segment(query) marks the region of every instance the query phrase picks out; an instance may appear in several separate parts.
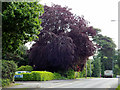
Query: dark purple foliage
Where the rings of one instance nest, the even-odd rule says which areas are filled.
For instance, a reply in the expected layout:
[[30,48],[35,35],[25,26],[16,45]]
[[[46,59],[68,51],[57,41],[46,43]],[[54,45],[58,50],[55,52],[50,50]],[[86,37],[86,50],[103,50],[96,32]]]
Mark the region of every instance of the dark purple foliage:
[[37,41],[36,42],[30,50],[29,63],[29,64],[34,66],[34,70],[40,70],[57,71],[65,71],[71,68],[75,69],[79,67],[79,71],[80,69],[82,71],[88,57],[93,55],[95,51],[95,46],[89,38],[90,35],[92,37],[96,35],[96,34],[95,30],[91,27],[88,27],[88,23],[85,21],[83,17],[78,17],[80,16],[73,15],[67,7],[62,7],[59,5],[53,5],[52,7],[44,6],[45,13],[40,17],[42,20],[42,24],[43,30],[40,32],[39,36],[39,40]]

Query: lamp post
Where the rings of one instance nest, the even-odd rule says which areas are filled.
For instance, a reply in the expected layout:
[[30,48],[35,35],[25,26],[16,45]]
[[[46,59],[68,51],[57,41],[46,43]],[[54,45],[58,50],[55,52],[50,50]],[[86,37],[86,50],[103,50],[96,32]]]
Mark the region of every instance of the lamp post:
[[111,22],[113,22],[120,21],[120,20],[111,20]]
[[[120,45],[120,21],[119,16],[118,19],[119,20],[111,20],[111,22],[118,22],[118,48],[120,48],[119,45],[120,47],[119,43]],[[114,75],[114,68],[115,64],[116,64],[114,60],[112,58],[112,70]],[[119,15],[118,16],[120,15],[120,13],[118,13]]]

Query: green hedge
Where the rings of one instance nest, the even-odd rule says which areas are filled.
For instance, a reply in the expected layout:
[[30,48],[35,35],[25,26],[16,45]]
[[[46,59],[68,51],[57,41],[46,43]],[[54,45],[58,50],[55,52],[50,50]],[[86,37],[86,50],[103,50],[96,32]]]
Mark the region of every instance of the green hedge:
[[[30,73],[23,73],[23,74],[23,78],[15,78],[15,80],[26,81],[42,81],[53,80],[54,78],[54,74],[50,72],[44,71],[33,71]],[[18,75],[22,75],[22,74],[15,74]]]
[[53,80],[54,78],[54,74],[50,72],[42,71],[34,71],[32,72],[33,78],[33,80],[39,80],[37,81],[41,80],[40,81]]
[[17,69],[17,71],[32,71],[33,70],[32,66],[26,65],[27,66],[22,66]]
[[15,74],[18,75],[23,75],[23,78],[15,78],[16,81],[22,81],[20,80],[25,81],[32,81],[32,79],[33,77],[31,73],[23,73],[19,74]]
[[[15,78],[16,81],[41,81],[54,80],[67,79],[75,79],[76,78],[74,70],[70,70],[66,72],[62,75],[59,73],[53,72],[55,73],[44,71],[32,71],[31,73],[27,73],[15,74],[18,75],[23,75],[23,78]],[[79,77],[79,76],[80,75],[76,76]],[[78,73],[79,75],[79,72]]]
[[54,72],[54,79],[57,80],[66,79],[68,79],[63,76],[60,75],[62,74]]

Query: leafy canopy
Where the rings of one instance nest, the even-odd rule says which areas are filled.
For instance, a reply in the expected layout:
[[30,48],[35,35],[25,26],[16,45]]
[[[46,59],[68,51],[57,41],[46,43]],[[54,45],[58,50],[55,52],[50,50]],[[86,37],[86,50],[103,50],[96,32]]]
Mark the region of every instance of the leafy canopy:
[[[100,68],[101,68],[101,72],[102,76],[104,75],[104,71],[107,70],[112,70],[113,68],[113,63],[114,59],[115,51],[116,46],[113,40],[111,40],[113,39],[107,36],[102,36],[104,35],[100,34],[101,30],[100,29],[96,29],[97,34],[96,35],[93,39],[93,40],[97,45],[98,49],[97,56],[94,57],[97,57],[93,59],[96,60],[94,61],[96,65],[96,61],[98,63],[97,65],[98,67],[93,71],[95,72],[94,76],[98,75],[96,76],[98,76],[100,72]],[[97,71],[99,72],[96,72]]]
[[88,57],[93,55],[95,51],[95,47],[91,40],[89,39],[90,35],[92,39],[96,34],[95,30],[91,27],[88,26],[88,22],[82,17],[77,16],[72,14],[70,11],[70,9],[66,7],[62,7],[59,5],[54,5],[50,7],[48,6],[44,6],[44,14],[40,17],[42,20],[42,24],[43,29],[38,36],[39,36],[39,38],[30,50],[29,63],[29,64],[34,66],[34,70],[40,70],[57,71],[66,71],[71,68],[75,70],[76,65],[77,66],[81,69],[79,70],[83,70],[84,64],[85,64]]
[[40,23],[41,25],[41,19],[38,18],[43,14],[43,11],[44,13],[43,6],[39,4],[37,3],[39,2],[3,2],[2,5],[2,36],[3,40],[2,38],[3,53],[7,52],[11,52],[13,53],[20,45],[37,38],[36,34],[37,35],[38,35],[41,28]]

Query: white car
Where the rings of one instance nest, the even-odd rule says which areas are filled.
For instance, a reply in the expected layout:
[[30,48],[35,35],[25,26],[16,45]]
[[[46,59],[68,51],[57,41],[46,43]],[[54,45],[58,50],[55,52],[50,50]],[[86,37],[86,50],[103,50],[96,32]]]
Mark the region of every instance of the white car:
[[120,75],[116,75],[116,78],[120,78]]
[[15,74],[27,73],[32,73],[29,71],[16,71]]
[[104,77],[111,77],[112,79],[113,75],[113,71],[111,70],[105,70],[104,73]]
[[32,73],[29,71],[16,71],[15,74],[22,74],[20,75],[15,75],[14,78],[23,78],[23,74],[20,73]]

